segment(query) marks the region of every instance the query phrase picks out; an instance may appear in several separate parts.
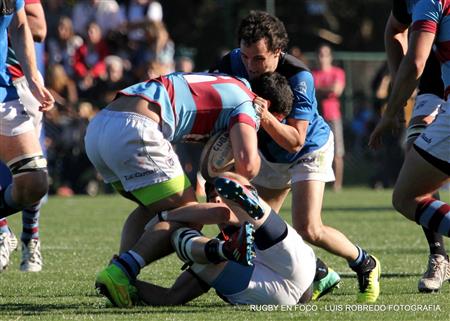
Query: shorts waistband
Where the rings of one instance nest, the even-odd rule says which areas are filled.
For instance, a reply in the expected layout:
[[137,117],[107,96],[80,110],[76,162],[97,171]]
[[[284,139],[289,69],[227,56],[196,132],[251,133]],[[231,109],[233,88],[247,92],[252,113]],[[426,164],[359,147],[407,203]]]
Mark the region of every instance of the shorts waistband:
[[161,129],[158,123],[152,119],[144,115],[137,113],[131,112],[117,111],[113,111],[106,109],[102,109],[98,114],[98,116],[113,118],[118,118],[125,119],[132,118],[142,120],[146,122],[147,123],[151,124],[151,126],[160,130],[162,130]]

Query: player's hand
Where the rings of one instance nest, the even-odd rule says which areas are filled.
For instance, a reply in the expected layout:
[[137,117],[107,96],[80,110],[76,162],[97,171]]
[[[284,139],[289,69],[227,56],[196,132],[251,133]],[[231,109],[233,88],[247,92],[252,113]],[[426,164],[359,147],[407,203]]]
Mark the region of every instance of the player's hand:
[[262,121],[267,119],[270,112],[269,111],[269,102],[261,97],[256,97],[253,102],[257,114],[261,120]]
[[369,144],[368,142],[369,147],[373,149],[377,149],[381,147],[382,143],[382,135],[388,131],[389,130],[393,130],[398,128],[399,126],[399,122],[397,117],[392,117],[385,114],[384,114],[380,120],[371,134],[369,140]]
[[53,108],[54,106],[55,100],[54,98],[47,88],[46,88],[38,81],[34,82],[29,83],[29,86],[32,93],[35,97],[40,103],[41,104],[39,108],[40,111],[44,112],[49,110]]

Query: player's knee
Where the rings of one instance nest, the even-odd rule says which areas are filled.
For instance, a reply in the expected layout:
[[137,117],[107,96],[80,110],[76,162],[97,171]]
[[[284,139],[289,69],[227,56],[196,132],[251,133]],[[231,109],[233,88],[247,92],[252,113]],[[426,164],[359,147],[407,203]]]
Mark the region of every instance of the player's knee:
[[19,204],[26,205],[30,205],[36,203],[46,195],[48,191],[48,186],[47,173],[43,171],[39,172],[34,172],[29,174],[23,175],[17,179],[14,180],[13,184],[15,184],[14,191],[15,189],[14,195],[15,201]]
[[392,204],[396,211],[403,213],[404,211],[404,209],[408,201],[404,194],[400,192],[399,192],[394,189],[394,191],[392,197]]
[[323,230],[321,226],[305,225],[301,225],[296,228],[296,229],[303,239],[309,243],[314,245],[319,244],[322,239]]
[[48,191],[47,164],[45,157],[41,154],[33,154],[29,155],[24,155],[11,161],[7,164],[13,176],[14,194],[15,201],[19,204],[27,206],[38,202]]

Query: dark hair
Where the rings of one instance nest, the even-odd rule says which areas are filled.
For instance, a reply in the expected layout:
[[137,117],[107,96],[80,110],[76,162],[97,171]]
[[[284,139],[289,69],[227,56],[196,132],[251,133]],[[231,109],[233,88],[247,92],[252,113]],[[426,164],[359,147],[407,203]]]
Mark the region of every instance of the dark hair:
[[285,50],[289,41],[287,33],[284,25],[277,17],[273,16],[266,12],[262,11],[251,11],[250,14],[241,21],[238,31],[238,38],[239,44],[243,41],[247,46],[255,43],[262,39],[266,39],[268,49],[272,52],[278,49]]
[[280,74],[276,72],[267,72],[258,77],[251,80],[252,91],[259,96],[265,99],[270,101],[269,111],[273,113],[277,113],[285,116],[289,115],[292,109],[293,101],[293,93],[288,82],[286,78]]

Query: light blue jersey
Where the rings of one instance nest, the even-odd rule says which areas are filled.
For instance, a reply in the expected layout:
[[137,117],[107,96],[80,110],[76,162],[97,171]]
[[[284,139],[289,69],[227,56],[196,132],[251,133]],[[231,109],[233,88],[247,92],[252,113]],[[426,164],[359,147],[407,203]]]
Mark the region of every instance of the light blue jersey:
[[216,133],[223,130],[228,130],[237,122],[249,124],[255,128],[259,127],[259,120],[253,106],[255,95],[250,89],[247,81],[225,75],[201,73],[173,73],[168,75],[133,85],[121,91],[120,94],[131,96],[139,96],[160,106],[162,122],[162,131],[166,139],[172,142],[184,140],[203,140]]

